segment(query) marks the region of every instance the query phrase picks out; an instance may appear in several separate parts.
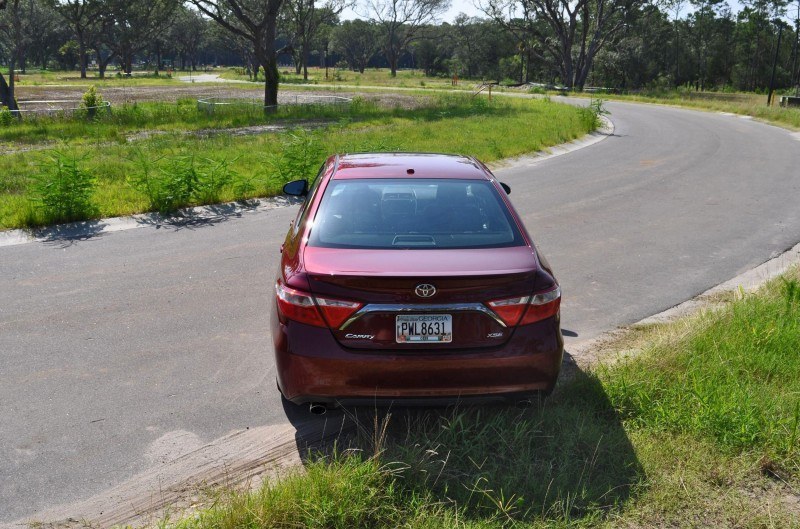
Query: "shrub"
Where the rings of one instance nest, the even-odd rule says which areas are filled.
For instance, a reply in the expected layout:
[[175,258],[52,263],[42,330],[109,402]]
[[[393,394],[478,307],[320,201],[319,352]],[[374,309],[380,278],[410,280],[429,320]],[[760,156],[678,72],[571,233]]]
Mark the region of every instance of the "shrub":
[[9,126],[13,123],[14,117],[12,113],[8,107],[4,106],[0,106],[0,126]]
[[313,179],[320,164],[324,161],[326,152],[318,132],[311,132],[300,128],[287,132],[281,139],[281,149],[269,155],[267,162],[269,168],[268,179],[279,185],[296,179]]
[[589,104],[589,108],[594,115],[595,119],[595,127],[598,128],[602,125],[601,120],[602,116],[610,115],[610,111],[607,110],[604,106],[604,100],[598,98],[596,99],[591,99]]
[[94,192],[96,183],[94,176],[78,167],[78,160],[73,157],[68,157],[60,153],[55,153],[51,158],[50,162],[42,165],[42,171],[34,178],[34,182],[31,188],[31,199],[37,207],[42,209],[47,223],[67,222],[86,219],[96,214],[97,210],[91,201],[91,197]]
[[102,96],[96,92],[96,88],[93,84],[82,96],[81,108],[89,119],[93,119],[97,115],[97,111],[104,103]]
[[222,190],[233,182],[228,160],[216,161],[209,159],[197,159],[193,156],[180,156],[172,158],[161,164],[161,159],[151,160],[147,154],[138,150],[134,157],[140,170],[129,178],[129,183],[148,198],[150,209],[165,214],[176,210],[181,207],[193,204],[205,204],[219,201]]

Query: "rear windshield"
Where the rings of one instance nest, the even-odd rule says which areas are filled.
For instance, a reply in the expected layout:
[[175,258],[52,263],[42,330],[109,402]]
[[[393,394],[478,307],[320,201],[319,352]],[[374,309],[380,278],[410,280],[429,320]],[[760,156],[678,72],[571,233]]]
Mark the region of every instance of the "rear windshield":
[[415,180],[362,179],[358,180],[332,180],[327,187],[314,221],[308,245],[318,247],[374,249],[492,248],[524,245],[523,240],[507,208],[490,182],[477,180]]

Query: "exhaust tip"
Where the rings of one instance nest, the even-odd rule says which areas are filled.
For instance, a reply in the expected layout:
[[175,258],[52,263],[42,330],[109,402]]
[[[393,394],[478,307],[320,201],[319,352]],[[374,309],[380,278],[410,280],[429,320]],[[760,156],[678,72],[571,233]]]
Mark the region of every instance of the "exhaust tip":
[[533,405],[533,401],[529,398],[525,399],[520,399],[515,402],[516,407],[520,409],[525,409],[529,408]]
[[309,404],[309,412],[314,415],[324,415],[327,411],[327,407],[324,403],[313,402]]

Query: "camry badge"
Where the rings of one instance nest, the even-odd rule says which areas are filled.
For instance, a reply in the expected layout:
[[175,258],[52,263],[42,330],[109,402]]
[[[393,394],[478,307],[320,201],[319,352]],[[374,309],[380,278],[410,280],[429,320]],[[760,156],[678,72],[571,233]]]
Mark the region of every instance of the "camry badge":
[[423,298],[430,298],[436,294],[436,289],[433,285],[429,284],[420,284],[416,286],[415,291],[416,295]]

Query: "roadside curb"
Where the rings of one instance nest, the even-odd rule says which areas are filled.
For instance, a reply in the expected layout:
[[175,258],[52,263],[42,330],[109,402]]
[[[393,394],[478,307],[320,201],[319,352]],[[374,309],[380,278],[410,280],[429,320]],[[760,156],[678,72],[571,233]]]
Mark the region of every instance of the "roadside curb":
[[[204,206],[200,206],[182,209],[172,214],[147,213],[62,224],[33,229],[14,229],[0,232],[0,248],[32,243],[44,243],[68,240],[80,240],[110,233],[148,227],[178,227],[200,222],[212,222],[232,217],[238,217],[246,214],[295,205],[299,203],[297,199],[280,196],[276,196]],[[570,153],[595,144],[614,134],[614,122],[601,115],[602,128],[573,141],[547,148],[538,152],[501,160],[488,164],[494,169],[500,170],[518,167],[529,167],[555,157]]]
[[250,199],[242,201],[224,203],[215,205],[186,208],[169,215],[157,213],[148,213],[63,224],[28,230],[17,229],[0,232],[0,248],[37,242],[42,243],[85,239],[109,233],[149,227],[157,229],[163,227],[178,227],[205,222],[212,222],[233,217],[240,217],[247,214],[299,204],[297,199],[281,196],[274,197]]

